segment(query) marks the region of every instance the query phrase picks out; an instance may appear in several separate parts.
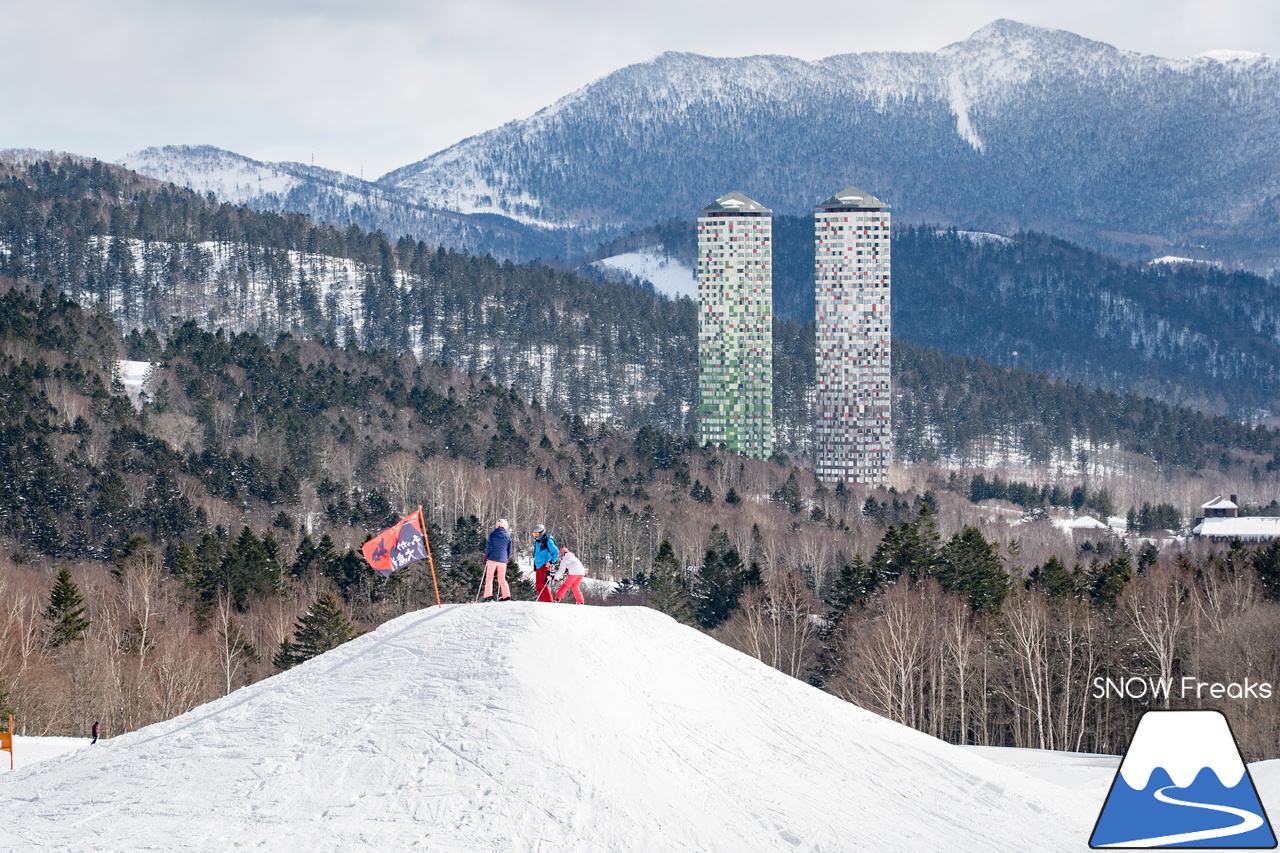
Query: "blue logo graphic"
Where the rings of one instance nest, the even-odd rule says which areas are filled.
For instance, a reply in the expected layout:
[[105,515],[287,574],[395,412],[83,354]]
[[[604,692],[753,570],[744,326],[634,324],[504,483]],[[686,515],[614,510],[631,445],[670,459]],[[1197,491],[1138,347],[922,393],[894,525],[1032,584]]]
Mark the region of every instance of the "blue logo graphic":
[[1090,840],[1091,848],[1152,848],[1175,847],[1210,849],[1273,849],[1278,844],[1225,716],[1217,711],[1148,711],[1142,717],[1110,790]]

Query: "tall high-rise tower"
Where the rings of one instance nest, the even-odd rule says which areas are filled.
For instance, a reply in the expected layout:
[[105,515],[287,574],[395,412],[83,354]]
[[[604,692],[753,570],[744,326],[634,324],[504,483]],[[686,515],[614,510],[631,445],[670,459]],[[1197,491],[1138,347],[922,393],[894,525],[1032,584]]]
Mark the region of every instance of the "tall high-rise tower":
[[848,188],[817,205],[815,216],[816,357],[815,444],[816,474],[823,481],[887,485],[891,450],[890,319],[890,206],[854,186]]
[[732,450],[759,457],[769,457],[773,451],[772,408],[772,317],[771,210],[737,192],[728,193],[698,212],[699,385],[699,438],[701,442],[723,443]]

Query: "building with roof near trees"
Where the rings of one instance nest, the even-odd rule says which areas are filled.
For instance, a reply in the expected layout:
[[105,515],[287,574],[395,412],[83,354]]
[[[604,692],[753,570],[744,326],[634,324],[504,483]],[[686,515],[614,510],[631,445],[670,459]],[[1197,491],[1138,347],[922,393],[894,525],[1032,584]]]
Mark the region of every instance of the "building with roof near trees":
[[892,440],[892,415],[890,377],[891,281],[889,205],[862,190],[851,186],[815,206],[816,388],[814,433],[816,472],[819,480],[888,486]]
[[1231,495],[1229,501],[1220,495],[1201,506],[1203,516],[1198,519],[1192,530],[1193,537],[1220,544],[1229,543],[1236,540],[1246,543],[1270,542],[1280,538],[1280,517],[1264,516],[1239,516],[1239,506],[1236,495]]
[[699,211],[697,220],[698,250],[697,270],[699,329],[699,439],[752,456],[767,457],[773,454],[772,383],[772,255],[771,210],[740,193],[731,191]]

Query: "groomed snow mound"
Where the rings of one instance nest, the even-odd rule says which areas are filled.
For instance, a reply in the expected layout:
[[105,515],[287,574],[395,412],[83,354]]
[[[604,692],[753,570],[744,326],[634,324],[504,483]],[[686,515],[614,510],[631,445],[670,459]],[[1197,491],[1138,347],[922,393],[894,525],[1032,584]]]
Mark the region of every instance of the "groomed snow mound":
[[1099,803],[898,725],[802,684],[652,610],[511,603],[454,606],[411,613],[308,663],[170,720],[0,778],[3,848],[84,851],[201,850],[662,851],[1023,851],[1084,849]]

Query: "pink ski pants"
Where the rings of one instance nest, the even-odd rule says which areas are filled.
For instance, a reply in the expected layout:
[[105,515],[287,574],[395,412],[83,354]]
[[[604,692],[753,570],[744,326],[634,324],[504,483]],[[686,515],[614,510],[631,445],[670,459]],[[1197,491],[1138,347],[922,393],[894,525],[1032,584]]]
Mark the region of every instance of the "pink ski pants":
[[484,587],[483,598],[490,598],[493,594],[493,582],[496,574],[500,598],[510,598],[510,589],[506,577],[507,563],[501,563],[487,559],[484,580]]
[[561,585],[556,594],[556,601],[562,600],[567,591],[572,591],[576,603],[583,604],[584,600],[580,587],[584,576],[580,575],[569,575]]

